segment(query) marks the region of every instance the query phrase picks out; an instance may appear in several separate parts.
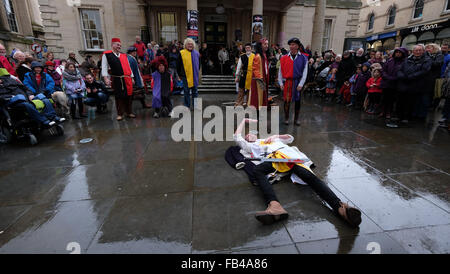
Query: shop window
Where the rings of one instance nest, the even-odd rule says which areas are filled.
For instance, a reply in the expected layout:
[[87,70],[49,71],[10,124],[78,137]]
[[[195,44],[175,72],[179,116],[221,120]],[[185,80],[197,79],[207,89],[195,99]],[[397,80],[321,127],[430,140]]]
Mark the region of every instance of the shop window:
[[368,23],[368,27],[367,31],[372,31],[373,29],[375,16],[374,13],[371,13],[369,16]]
[[385,41],[384,40],[383,47],[385,51],[388,50],[393,50],[395,47],[395,40],[392,38],[390,38]]
[[446,43],[450,43],[450,28],[446,28],[442,30],[436,35],[436,40],[439,40],[440,42],[440,44]]
[[18,29],[16,17],[12,1],[10,0],[3,0],[7,18],[8,24],[12,32],[18,32]]
[[402,42],[402,47],[404,47],[408,49],[408,50],[412,50],[413,46],[417,44],[417,38],[416,36],[411,34],[405,37]]
[[396,7],[394,6],[392,6],[389,11],[388,16],[388,20],[387,25],[390,26],[394,25],[395,21],[396,11]]
[[426,32],[422,34],[421,34],[417,40],[418,43],[424,43],[424,44],[428,42],[433,42],[435,40],[435,36],[433,32]]
[[322,42],[322,50],[326,50],[330,49],[331,45],[330,44],[330,40],[332,24],[332,19],[325,19],[324,30],[324,32]]
[[85,47],[86,50],[103,50],[104,48],[103,37],[100,16],[99,10],[95,9],[79,9],[80,14],[81,28]]
[[176,13],[172,12],[159,12],[158,14],[158,18],[160,38],[160,42],[161,44],[165,44],[177,39],[178,39],[177,27],[176,20]]
[[383,46],[382,41],[378,40],[379,41],[374,42],[371,47],[371,48],[376,50],[378,51],[382,51]]
[[413,18],[415,19],[422,18],[423,11],[424,7],[424,1],[422,0],[418,0],[415,2],[414,9]]

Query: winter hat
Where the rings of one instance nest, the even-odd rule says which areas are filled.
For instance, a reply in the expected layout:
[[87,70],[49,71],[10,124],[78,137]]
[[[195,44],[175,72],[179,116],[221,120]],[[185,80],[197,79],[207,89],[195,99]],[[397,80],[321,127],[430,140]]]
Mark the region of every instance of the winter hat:
[[377,63],[373,63],[370,67],[373,71],[377,70],[381,71],[382,69],[382,68],[381,64]]
[[46,61],[45,66],[55,66],[55,63],[51,61]]
[[32,71],[35,67],[39,67],[43,68],[42,62],[41,64],[39,61],[33,61],[31,64],[31,67]]
[[167,61],[165,57],[161,55],[162,56],[157,56],[151,63],[152,66],[157,69],[158,68],[160,64],[163,64],[167,71],[168,67],[168,65]]

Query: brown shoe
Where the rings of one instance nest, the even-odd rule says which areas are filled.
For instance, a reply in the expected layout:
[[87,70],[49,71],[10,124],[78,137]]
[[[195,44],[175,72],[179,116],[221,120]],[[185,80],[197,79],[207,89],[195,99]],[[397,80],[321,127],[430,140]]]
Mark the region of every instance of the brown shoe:
[[136,115],[134,114],[128,114],[128,117],[131,118],[136,118]]
[[361,213],[358,209],[351,207],[347,204],[342,202],[340,202],[341,206],[338,210],[339,211],[339,215],[350,224],[350,226],[354,227],[354,228],[358,227],[361,222]]
[[282,207],[280,203],[276,201],[271,201],[266,210],[264,211],[257,212],[255,216],[256,219],[261,222],[265,225],[268,225],[274,223],[274,222],[283,220],[288,218],[288,214],[286,210]]
[[123,117],[119,115],[120,116],[117,116],[116,120],[119,121],[123,120]]

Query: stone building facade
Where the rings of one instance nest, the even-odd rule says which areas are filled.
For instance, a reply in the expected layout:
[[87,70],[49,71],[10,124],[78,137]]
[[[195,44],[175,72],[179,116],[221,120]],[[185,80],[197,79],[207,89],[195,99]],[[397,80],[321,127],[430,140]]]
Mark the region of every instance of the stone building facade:
[[31,45],[35,42],[42,44],[44,43],[43,37],[44,35],[44,30],[39,10],[38,0],[0,0],[0,43],[5,45],[7,52],[11,52],[15,48],[24,51],[31,51]]
[[367,47],[382,50],[390,50],[397,46],[404,46],[410,49],[417,43],[424,43],[435,42],[439,44],[446,43],[450,43],[450,0],[403,0],[399,1],[391,0],[372,0],[370,1],[364,1],[360,14],[360,19],[357,32],[358,37],[365,39]]
[[[271,44],[279,44],[287,47],[286,41],[291,37],[299,37],[305,46],[311,43],[315,5],[315,0],[283,0],[277,1],[247,0],[220,1],[212,0],[175,0],[171,1],[159,0],[100,0],[96,1],[82,0],[39,0],[40,9],[45,33],[45,40],[49,50],[54,51],[56,58],[66,58],[70,51],[75,51],[81,60],[86,54],[99,55],[105,49],[110,48],[110,41],[112,37],[121,37],[123,50],[134,43],[135,35],[141,35],[143,42],[154,41],[161,44],[174,40],[184,40],[187,35],[187,10],[195,9],[198,14],[198,21],[196,27],[199,42],[206,42],[213,47],[221,45],[231,47],[236,41],[244,43],[252,41],[252,19],[255,14],[263,16],[263,36],[268,37]],[[338,52],[342,52],[345,37],[356,37],[359,15],[360,1],[354,0],[328,0],[325,13],[325,31],[323,39],[323,50],[331,48]]]

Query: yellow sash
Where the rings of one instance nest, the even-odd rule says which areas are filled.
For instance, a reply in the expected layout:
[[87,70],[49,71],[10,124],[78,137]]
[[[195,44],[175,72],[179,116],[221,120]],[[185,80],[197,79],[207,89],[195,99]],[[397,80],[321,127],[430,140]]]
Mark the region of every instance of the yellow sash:
[[246,77],[245,88],[246,90],[250,90],[251,86],[252,74],[252,69],[253,61],[255,54],[252,53],[248,59],[248,64]]
[[185,49],[184,49],[180,51],[180,52],[182,59],[185,73],[188,85],[189,89],[190,88],[194,86],[193,71],[192,61],[191,52]]

